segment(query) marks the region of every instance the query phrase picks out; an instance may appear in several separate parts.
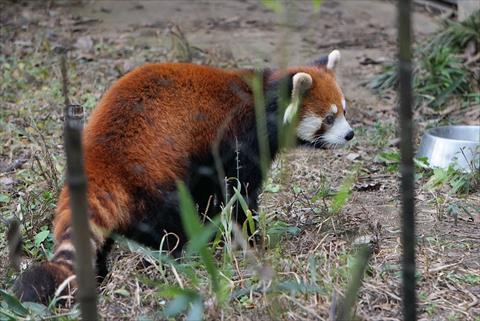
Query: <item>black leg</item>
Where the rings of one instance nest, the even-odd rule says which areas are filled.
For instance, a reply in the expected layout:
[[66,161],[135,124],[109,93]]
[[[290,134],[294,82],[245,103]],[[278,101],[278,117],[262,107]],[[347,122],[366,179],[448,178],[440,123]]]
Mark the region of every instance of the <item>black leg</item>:
[[101,248],[97,251],[97,257],[96,261],[97,271],[97,279],[99,283],[103,282],[103,280],[106,276],[108,272],[107,259],[110,252],[114,243],[113,239],[111,238],[107,238],[105,242]]

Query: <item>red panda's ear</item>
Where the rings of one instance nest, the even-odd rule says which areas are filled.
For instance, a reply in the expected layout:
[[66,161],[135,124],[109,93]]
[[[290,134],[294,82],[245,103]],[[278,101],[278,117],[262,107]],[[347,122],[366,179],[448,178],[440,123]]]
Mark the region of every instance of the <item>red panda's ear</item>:
[[299,72],[294,75],[292,80],[293,84],[292,88],[291,101],[287,107],[285,111],[284,118],[284,123],[288,123],[292,121],[298,110],[300,106],[302,96],[312,85],[313,80],[311,76],[307,73],[303,72]]
[[333,50],[328,56],[328,60],[326,66],[327,70],[331,70],[335,69],[335,68],[339,62],[341,57],[340,52],[337,50]]
[[320,58],[314,61],[313,64],[317,66],[324,66],[329,70],[334,70],[340,60],[341,56],[339,51],[338,50],[334,50],[327,56],[323,56]]

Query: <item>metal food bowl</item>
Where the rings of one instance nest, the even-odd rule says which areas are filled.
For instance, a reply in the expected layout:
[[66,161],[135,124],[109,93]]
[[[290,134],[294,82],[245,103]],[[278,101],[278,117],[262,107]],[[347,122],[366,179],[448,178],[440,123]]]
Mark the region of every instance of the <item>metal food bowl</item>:
[[449,165],[452,165],[456,168],[465,171],[479,170],[480,166],[480,126],[442,126],[427,130],[422,139],[419,149],[417,153],[417,157],[424,157],[428,158],[430,166],[435,167],[448,168]]

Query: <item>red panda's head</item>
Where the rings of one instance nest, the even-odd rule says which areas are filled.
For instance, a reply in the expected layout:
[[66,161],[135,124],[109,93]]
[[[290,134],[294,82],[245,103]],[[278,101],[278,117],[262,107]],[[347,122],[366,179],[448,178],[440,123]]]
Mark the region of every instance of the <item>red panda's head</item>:
[[296,131],[297,136],[300,142],[317,147],[332,147],[344,145],[353,138],[354,133],[346,119],[346,114],[347,110],[346,101],[342,91],[336,81],[334,70],[340,59],[340,54],[338,50],[334,50],[328,56],[316,61],[313,66],[292,68],[288,71],[293,75],[292,81],[293,85],[291,101],[286,110],[284,116],[284,123],[292,122],[298,116],[298,120]]

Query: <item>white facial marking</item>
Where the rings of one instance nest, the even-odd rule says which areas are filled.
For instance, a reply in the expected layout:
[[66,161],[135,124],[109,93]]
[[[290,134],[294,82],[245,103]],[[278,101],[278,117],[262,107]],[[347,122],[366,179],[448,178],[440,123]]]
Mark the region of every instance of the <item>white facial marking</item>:
[[322,137],[324,142],[333,145],[344,145],[347,141],[345,137],[352,129],[347,121],[343,115],[338,117],[337,117],[332,127],[327,130]]
[[344,111],[346,111],[346,101],[344,97],[343,96],[341,100],[342,106]]
[[297,128],[297,136],[302,139],[309,142],[313,142],[315,139],[315,133],[321,128],[322,122],[322,118],[312,114],[309,114],[300,121]]
[[331,105],[331,110],[333,114],[336,114],[338,111],[338,107],[334,104]]

